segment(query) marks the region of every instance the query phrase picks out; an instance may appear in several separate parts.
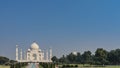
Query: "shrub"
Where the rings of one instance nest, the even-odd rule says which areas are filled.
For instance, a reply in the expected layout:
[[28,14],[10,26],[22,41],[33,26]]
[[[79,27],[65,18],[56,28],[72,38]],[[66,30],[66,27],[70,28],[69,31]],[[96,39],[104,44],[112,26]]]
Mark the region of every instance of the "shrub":
[[69,65],[63,65],[62,68],[66,68],[73,67],[78,67],[78,65],[71,65],[67,64]]
[[74,67],[72,64],[70,67]]
[[70,65],[66,65],[66,67],[70,67]]
[[75,65],[75,67],[78,67],[78,65]]

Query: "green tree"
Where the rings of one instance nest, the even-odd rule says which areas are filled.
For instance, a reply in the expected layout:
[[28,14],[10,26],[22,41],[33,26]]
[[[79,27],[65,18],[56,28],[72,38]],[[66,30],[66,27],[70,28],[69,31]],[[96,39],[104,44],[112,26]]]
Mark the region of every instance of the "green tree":
[[98,48],[95,53],[95,58],[94,56],[96,64],[102,65],[103,64],[107,64],[108,60],[107,62],[107,56],[108,52],[102,48]]
[[60,63],[65,64],[63,63],[68,63],[67,58],[63,55],[59,60]]
[[56,63],[58,62],[58,58],[55,56],[53,56],[52,59],[53,62]]
[[69,63],[76,63],[77,55],[72,54],[74,53],[69,53],[71,54],[67,55],[67,60],[68,58]]
[[81,56],[80,52],[78,52],[76,57],[77,57],[76,61],[77,63],[81,63],[82,56]]
[[120,55],[120,49],[115,49],[117,50],[111,50],[108,54],[107,60],[108,59],[110,64],[120,64],[120,57],[119,59]]
[[0,56],[0,65],[2,65],[10,61],[9,60],[7,57],[6,57]]
[[90,63],[92,59],[91,52],[89,51],[85,51],[82,55],[82,57],[83,61],[82,59],[83,63],[91,64]]
[[117,59],[117,63],[115,64],[120,64],[120,49],[116,49],[115,52],[115,54]]

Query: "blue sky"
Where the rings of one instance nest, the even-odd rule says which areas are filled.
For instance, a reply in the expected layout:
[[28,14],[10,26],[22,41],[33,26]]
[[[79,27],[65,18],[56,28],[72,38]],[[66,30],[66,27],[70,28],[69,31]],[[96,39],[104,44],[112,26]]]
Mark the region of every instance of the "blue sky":
[[120,48],[120,5],[120,1],[118,0],[115,1],[111,0],[19,0],[21,1],[13,0],[2,0],[4,1],[0,1],[0,55],[10,57],[8,58],[14,59],[15,57],[15,45],[18,44],[21,48],[25,49],[29,48],[33,41],[37,41],[41,49],[45,50],[52,46],[53,50],[53,55],[60,57],[64,54],[67,54],[73,51],[78,51],[82,53],[85,51],[89,50],[93,52],[98,48],[103,48],[109,50]]

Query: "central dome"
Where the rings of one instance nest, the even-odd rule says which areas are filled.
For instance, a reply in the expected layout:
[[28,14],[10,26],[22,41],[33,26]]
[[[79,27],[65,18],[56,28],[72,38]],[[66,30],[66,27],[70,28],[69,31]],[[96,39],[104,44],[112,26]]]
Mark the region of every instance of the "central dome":
[[31,49],[34,50],[38,50],[39,49],[39,45],[35,42],[33,44],[32,42]]

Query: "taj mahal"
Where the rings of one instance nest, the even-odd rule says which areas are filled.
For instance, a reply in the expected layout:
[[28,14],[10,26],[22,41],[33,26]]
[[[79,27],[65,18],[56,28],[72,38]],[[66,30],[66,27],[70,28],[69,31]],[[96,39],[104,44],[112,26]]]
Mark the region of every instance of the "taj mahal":
[[[36,42],[34,42],[31,44],[30,48],[27,50],[23,52],[22,49],[19,50],[19,48],[18,45],[16,45],[16,61],[18,61],[18,62],[52,62],[51,58],[52,58],[52,49],[49,49],[49,51],[48,50],[44,53],[44,51],[39,48],[39,45]],[[19,52],[20,51],[20,52]]]

